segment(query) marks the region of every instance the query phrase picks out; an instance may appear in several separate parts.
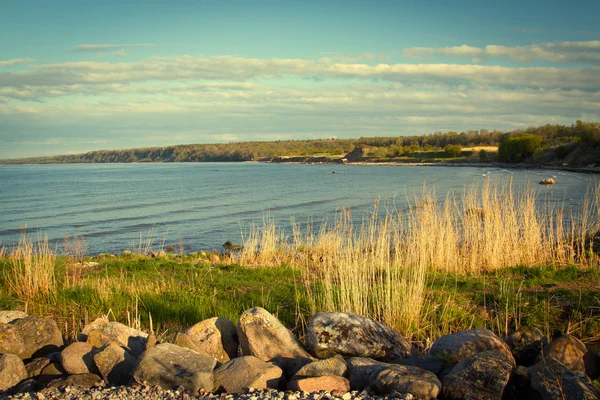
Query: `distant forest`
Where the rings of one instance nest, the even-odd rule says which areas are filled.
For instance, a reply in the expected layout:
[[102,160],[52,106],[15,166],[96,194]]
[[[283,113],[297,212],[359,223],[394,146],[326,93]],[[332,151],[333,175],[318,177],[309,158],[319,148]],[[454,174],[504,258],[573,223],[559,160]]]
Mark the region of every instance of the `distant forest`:
[[[459,155],[463,147],[490,146],[500,146],[500,161],[513,162],[569,163],[571,165],[584,165],[600,163],[600,123],[587,123],[578,121],[571,126],[557,125],[547,125],[506,132],[494,130],[472,130],[464,132],[437,132],[433,134],[418,136],[378,137],[362,137],[358,139],[340,139],[237,142],[222,144],[192,144],[163,147],[92,151],[84,154],[65,155],[7,160],[0,160],[0,164],[55,163],[102,163],[167,162],[281,161],[283,157],[320,157],[340,158],[358,148],[370,148],[370,157],[380,160],[397,159],[416,153],[445,151],[450,155]],[[518,146],[527,136],[527,151],[522,151]],[[517,155],[510,153],[520,151]],[[480,161],[486,161],[484,156]]]

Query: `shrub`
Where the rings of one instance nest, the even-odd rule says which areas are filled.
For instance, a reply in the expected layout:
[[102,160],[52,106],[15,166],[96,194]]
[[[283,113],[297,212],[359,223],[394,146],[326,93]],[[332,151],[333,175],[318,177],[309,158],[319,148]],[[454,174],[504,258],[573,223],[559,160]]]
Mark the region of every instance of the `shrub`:
[[463,148],[459,145],[447,144],[444,148],[444,152],[446,153],[448,157],[450,157],[454,158],[460,156],[462,149]]
[[522,161],[533,154],[535,150],[541,147],[542,139],[541,137],[531,134],[521,134],[509,137],[503,141],[501,143],[498,150],[498,156],[501,161],[513,163],[517,163]]
[[483,160],[487,160],[487,154],[486,150],[482,149],[479,152],[479,159],[483,161]]

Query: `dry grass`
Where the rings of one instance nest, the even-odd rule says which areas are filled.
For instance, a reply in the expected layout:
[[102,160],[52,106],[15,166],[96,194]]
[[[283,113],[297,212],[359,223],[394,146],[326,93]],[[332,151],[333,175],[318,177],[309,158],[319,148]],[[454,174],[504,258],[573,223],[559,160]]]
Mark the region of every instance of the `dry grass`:
[[25,302],[31,301],[35,296],[50,296],[56,294],[56,280],[55,276],[56,258],[56,254],[49,246],[48,240],[47,236],[43,238],[39,237],[35,244],[32,242],[23,230],[18,244],[16,248],[8,254],[8,267],[5,271],[5,278],[9,292]]
[[382,205],[379,200],[359,226],[353,222],[351,212],[345,209],[341,210],[333,223],[324,223],[317,232],[310,223],[303,231],[295,222],[291,239],[286,238],[270,219],[263,221],[262,227],[252,227],[250,234],[244,241],[244,250],[236,260],[243,265],[279,266],[285,264],[302,270],[312,312],[321,311],[346,311],[375,318],[407,334],[431,328],[420,325],[445,322],[431,316],[432,312],[443,312],[443,308],[435,310],[425,306],[428,271],[440,271],[476,275],[501,268],[523,265],[532,266],[553,265],[557,267],[569,265],[598,268],[598,255],[589,249],[591,234],[599,230],[600,185],[594,188],[579,209],[565,210],[562,205],[535,206],[541,200],[531,185],[517,195],[510,181],[494,186],[488,181],[483,187],[466,190],[459,198],[452,195],[439,202],[433,190],[426,188],[412,200],[406,210],[400,212],[392,203]]

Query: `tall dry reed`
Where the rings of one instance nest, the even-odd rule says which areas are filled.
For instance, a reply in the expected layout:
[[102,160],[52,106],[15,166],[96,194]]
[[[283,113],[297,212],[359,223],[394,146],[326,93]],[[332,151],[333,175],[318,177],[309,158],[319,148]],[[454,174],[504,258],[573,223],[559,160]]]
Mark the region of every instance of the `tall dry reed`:
[[285,264],[301,270],[312,311],[347,311],[374,318],[406,333],[423,329],[424,314],[433,312],[431,307],[424,307],[427,285],[427,274],[430,270],[460,273],[476,274],[504,267],[523,265],[531,266],[576,264],[582,267],[598,267],[598,255],[589,249],[591,235],[599,230],[600,186],[594,187],[579,208],[566,210],[563,204],[551,203],[540,206],[543,201],[534,185],[517,192],[510,181],[494,185],[488,180],[482,187],[466,189],[460,196],[450,194],[442,201],[438,200],[434,190],[424,187],[422,193],[409,200],[406,209],[398,210],[392,202],[384,203],[377,201],[371,212],[358,223],[353,222],[351,210],[341,209],[332,223],[323,223],[317,231],[310,223],[303,229],[292,220],[292,236],[287,238],[272,220],[265,220],[261,227],[252,226],[237,261],[244,265],[278,266]]
[[5,277],[9,291],[23,301],[29,301],[39,295],[43,296],[54,295],[56,292],[56,279],[55,275],[56,263],[56,253],[50,248],[47,235],[43,238],[39,237],[35,244],[29,239],[24,231],[22,231],[18,244],[15,249],[8,254],[8,266],[5,270]]

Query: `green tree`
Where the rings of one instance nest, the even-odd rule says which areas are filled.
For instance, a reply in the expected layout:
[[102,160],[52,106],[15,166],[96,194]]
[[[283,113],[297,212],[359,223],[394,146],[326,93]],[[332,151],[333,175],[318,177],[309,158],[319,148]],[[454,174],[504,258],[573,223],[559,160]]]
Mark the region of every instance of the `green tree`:
[[455,158],[460,156],[462,149],[461,145],[448,144],[444,147],[444,151],[448,157]]
[[487,154],[486,150],[482,149],[479,152],[479,159],[482,161],[487,160]]
[[542,137],[527,133],[523,133],[509,137],[500,143],[498,151],[498,156],[501,161],[512,163],[517,163],[522,161],[533,154],[535,150],[541,147]]

